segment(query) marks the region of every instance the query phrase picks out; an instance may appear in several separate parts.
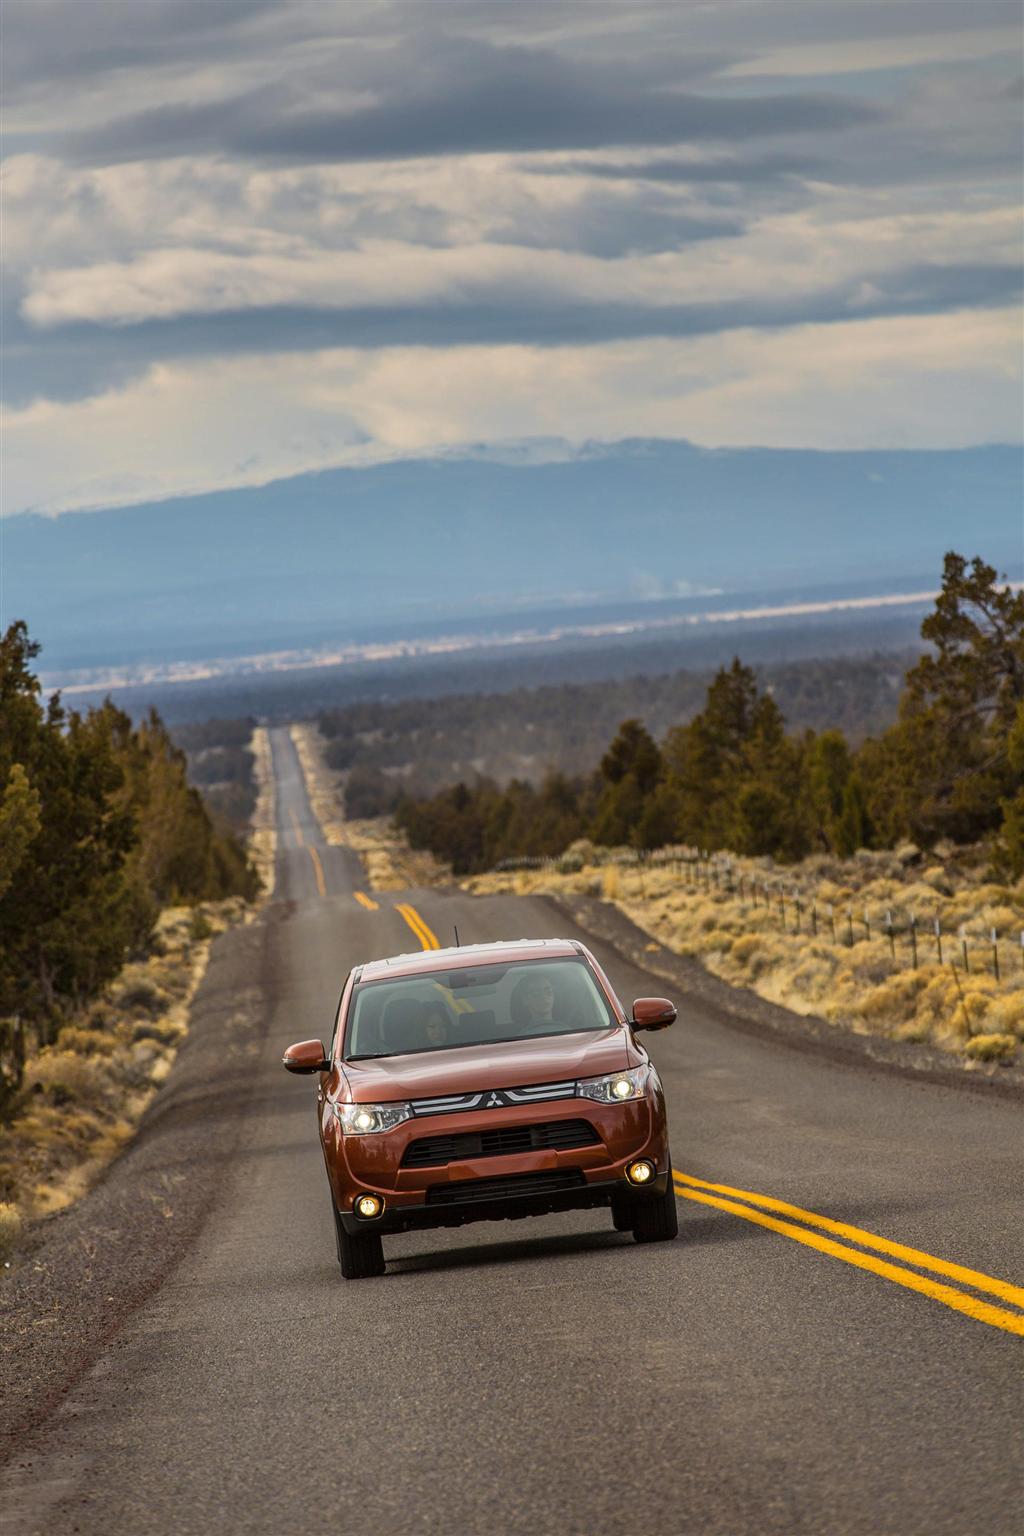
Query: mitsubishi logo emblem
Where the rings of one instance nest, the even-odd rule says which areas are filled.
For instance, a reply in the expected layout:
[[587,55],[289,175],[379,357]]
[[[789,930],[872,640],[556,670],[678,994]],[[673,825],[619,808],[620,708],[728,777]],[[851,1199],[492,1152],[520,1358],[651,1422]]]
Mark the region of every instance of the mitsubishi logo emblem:
[[492,1091],[484,1107],[502,1107],[505,1102],[504,1098],[496,1092]]

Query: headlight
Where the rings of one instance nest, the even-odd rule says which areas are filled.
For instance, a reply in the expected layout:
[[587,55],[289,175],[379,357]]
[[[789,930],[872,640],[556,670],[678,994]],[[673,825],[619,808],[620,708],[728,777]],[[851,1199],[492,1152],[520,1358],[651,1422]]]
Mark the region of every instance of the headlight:
[[334,1103],[333,1108],[345,1134],[372,1134],[390,1130],[412,1116],[411,1107],[406,1103],[378,1104],[344,1104]]
[[642,1098],[647,1088],[651,1070],[646,1064],[637,1068],[594,1078],[577,1081],[576,1089],[578,1096],[604,1103],[617,1103]]

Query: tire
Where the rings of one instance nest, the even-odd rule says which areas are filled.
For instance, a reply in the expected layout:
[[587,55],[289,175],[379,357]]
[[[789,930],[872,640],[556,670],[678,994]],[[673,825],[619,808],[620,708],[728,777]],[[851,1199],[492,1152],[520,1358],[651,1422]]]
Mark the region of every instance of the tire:
[[332,1209],[334,1217],[338,1260],[343,1277],[348,1280],[383,1276],[386,1269],[381,1235],[375,1231],[351,1235],[345,1231],[332,1197]]
[[648,1243],[674,1240],[678,1232],[678,1209],[670,1170],[665,1195],[638,1200],[635,1207],[633,1226],[634,1240],[639,1243]]
[[636,1202],[613,1199],[611,1206],[612,1224],[617,1232],[632,1232],[635,1224],[635,1218]]

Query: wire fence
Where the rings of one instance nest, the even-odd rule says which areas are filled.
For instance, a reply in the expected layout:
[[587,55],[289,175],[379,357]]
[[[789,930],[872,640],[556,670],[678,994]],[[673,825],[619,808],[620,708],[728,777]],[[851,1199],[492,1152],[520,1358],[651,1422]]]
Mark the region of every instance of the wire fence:
[[[1024,929],[944,922],[940,906],[927,914],[893,905],[871,908],[864,903],[822,901],[812,892],[781,875],[753,874],[739,869],[730,855],[683,847],[648,850],[617,850],[601,857],[601,867],[633,868],[639,872],[643,899],[643,872],[647,869],[671,869],[685,888],[735,898],[743,905],[774,918],[784,931],[830,938],[833,944],[852,948],[858,942],[880,937],[887,940],[894,969],[915,969],[925,963],[950,964],[956,973],[992,975],[996,981],[1024,974]],[[505,860],[495,866],[495,871],[544,870],[561,873],[577,872],[583,865],[571,854],[555,857],[523,857]]]

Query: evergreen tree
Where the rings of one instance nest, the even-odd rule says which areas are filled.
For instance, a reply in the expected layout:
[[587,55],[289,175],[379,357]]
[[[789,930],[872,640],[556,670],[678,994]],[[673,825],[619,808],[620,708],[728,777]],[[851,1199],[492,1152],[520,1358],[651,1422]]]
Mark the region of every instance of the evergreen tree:
[[1005,799],[1014,795],[1020,781],[1009,756],[1009,741],[1018,708],[1024,700],[1024,591],[1015,591],[977,556],[969,565],[964,557],[952,552],[945,556],[942,588],[933,612],[922,622],[921,635],[933,648],[908,672],[897,725],[862,750],[861,763],[872,820],[886,844],[908,836],[926,846],[941,836],[967,843],[999,830]]
[[600,772],[604,785],[595,814],[592,832],[595,842],[611,845],[637,842],[647,800],[654,792],[663,772],[663,760],[656,743],[638,719],[628,719],[622,723],[616,736],[601,760]]
[[53,1033],[62,1010],[90,999],[118,971],[128,954],[146,944],[158,907],[170,901],[193,901],[237,893],[255,895],[256,877],[238,843],[212,826],[199,794],[186,783],[185,760],[156,714],[139,730],[109,702],[83,715],[65,710],[56,694],[44,706],[32,664],[40,649],[17,620],[0,640],[0,895],[0,1015],[17,1013],[36,1021],[42,1039]]

